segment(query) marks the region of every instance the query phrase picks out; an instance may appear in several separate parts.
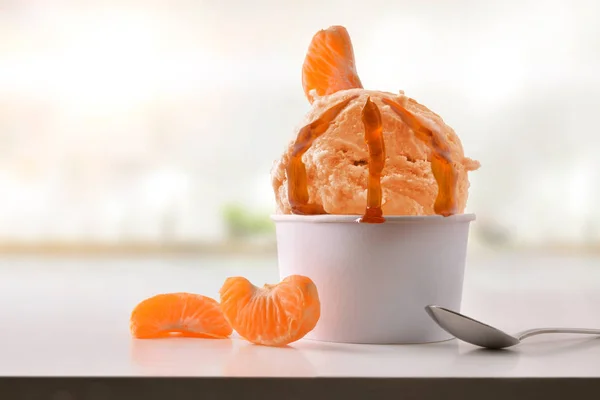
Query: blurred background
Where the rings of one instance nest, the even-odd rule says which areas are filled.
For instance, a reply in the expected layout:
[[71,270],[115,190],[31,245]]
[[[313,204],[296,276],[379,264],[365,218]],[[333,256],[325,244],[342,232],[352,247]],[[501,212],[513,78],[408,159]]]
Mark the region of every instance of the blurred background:
[[472,230],[471,251],[523,249],[586,252],[600,250],[600,131],[597,122],[600,111],[600,4],[597,0],[442,1],[373,0],[352,6],[347,0],[315,1],[83,0],[0,0],[0,251],[7,253],[80,252],[95,254],[116,252],[147,253],[275,254],[274,230],[268,216],[275,207],[269,174],[272,163],[282,152],[309,105],[303,94],[300,69],[309,43],[315,31],[336,24],[346,25],[353,40],[359,75],[366,88],[401,91],[439,113],[460,136],[467,156],[481,161],[483,167],[470,175],[472,185],[468,209],[479,216]]

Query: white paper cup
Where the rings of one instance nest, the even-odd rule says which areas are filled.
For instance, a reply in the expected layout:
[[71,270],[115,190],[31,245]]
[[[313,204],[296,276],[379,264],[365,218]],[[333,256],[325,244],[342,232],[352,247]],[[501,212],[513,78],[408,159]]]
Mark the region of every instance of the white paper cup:
[[382,344],[421,343],[447,340],[452,337],[436,325],[425,312],[424,307],[430,304],[436,304],[460,311],[469,226],[476,216],[472,214],[461,214],[444,218],[440,216],[386,216],[385,224],[361,224],[356,222],[357,216],[331,215],[306,216],[292,215],[272,215],[276,225],[279,270],[280,278],[295,274],[303,275],[312,279],[317,286],[321,303],[321,317],[315,328],[306,338],[321,341]]

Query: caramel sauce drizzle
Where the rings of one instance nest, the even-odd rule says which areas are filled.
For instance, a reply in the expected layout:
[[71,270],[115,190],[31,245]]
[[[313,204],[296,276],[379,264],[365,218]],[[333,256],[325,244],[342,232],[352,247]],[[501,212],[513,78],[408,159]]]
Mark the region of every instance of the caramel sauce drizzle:
[[349,98],[328,109],[317,119],[300,130],[295,141],[290,160],[287,167],[288,187],[288,197],[293,214],[306,215],[327,214],[322,206],[317,204],[309,204],[309,198],[306,168],[302,160],[302,157],[310,147],[316,139],[326,132],[330,125],[342,110],[358,95]]
[[381,114],[377,106],[368,97],[362,111],[362,120],[365,130],[365,141],[368,147],[369,153],[369,174],[367,190],[367,204],[365,214],[357,221],[365,223],[381,223],[385,222],[381,208],[382,202],[381,176],[385,163],[385,146],[383,138],[383,131]]
[[[457,212],[456,196],[457,182],[457,172],[451,159],[449,146],[440,134],[427,128],[400,104],[388,98],[383,98],[382,102],[390,107],[414,133],[416,137],[431,149],[431,166],[433,174],[438,186],[438,194],[434,204],[434,210],[438,215],[449,216]],[[327,131],[329,127],[342,110],[359,95],[349,98],[328,109],[317,119],[300,130],[293,146],[291,157],[286,170],[288,179],[288,196],[293,214],[304,215],[327,214],[321,205],[309,203],[308,185],[306,167],[301,158],[318,137]],[[375,103],[368,97],[362,110],[361,116],[365,131],[365,139],[369,152],[369,173],[367,189],[367,204],[364,215],[357,221],[363,223],[385,223],[382,210],[382,198],[381,177],[386,157],[381,114]]]
[[414,133],[416,137],[428,146],[432,150],[431,166],[433,174],[438,186],[438,194],[434,204],[434,209],[435,213],[443,216],[449,216],[457,213],[457,197],[456,195],[458,175],[451,159],[449,146],[439,133],[431,131],[418,121],[416,117],[406,110],[403,106],[392,100],[387,98],[383,98],[382,102],[390,107]]

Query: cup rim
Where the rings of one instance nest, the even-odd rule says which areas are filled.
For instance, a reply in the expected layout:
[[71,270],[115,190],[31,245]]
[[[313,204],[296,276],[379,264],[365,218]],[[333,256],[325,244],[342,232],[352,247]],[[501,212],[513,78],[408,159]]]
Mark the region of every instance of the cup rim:
[[[362,215],[344,215],[336,214],[314,215],[277,214],[273,214],[269,217],[275,222],[299,222],[322,223],[356,223],[357,219]],[[445,223],[466,222],[474,221],[477,216],[473,213],[466,213],[464,214],[455,214],[448,217],[444,217],[440,215],[383,215],[387,223],[429,222]]]

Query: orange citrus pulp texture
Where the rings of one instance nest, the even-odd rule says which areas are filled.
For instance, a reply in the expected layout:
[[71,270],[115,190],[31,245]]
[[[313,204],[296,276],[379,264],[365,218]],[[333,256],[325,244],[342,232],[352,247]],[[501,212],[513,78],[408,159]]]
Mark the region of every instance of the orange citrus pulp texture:
[[130,322],[130,329],[133,336],[137,338],[152,338],[169,337],[175,335],[187,337],[210,338],[225,338],[231,335],[232,331],[231,327],[224,317],[218,302],[211,298],[197,294],[185,293],[158,294],[143,301],[136,306],[131,315]]
[[220,291],[221,307],[227,320],[240,336],[253,343],[271,346],[282,346],[301,339],[316,326],[320,316],[320,302],[316,286],[308,277],[293,275],[286,278],[277,285],[265,285],[261,288],[255,286],[244,277],[233,277],[226,280]]
[[305,93],[311,104],[314,98],[310,91],[315,90],[318,97],[334,93],[341,90],[363,87],[356,71],[354,53],[350,37],[346,29],[341,26],[332,26],[315,34],[310,44],[302,69],[302,82]]
[[184,293],[161,294],[145,300],[136,306],[131,316],[130,326],[132,335],[137,338],[161,338],[175,336],[206,338],[225,338],[231,335],[233,326],[240,336],[253,343],[270,346],[282,346],[300,339],[314,328],[320,316],[320,304],[316,286],[309,278],[295,275],[286,278],[280,283],[259,288],[251,284],[247,279],[239,277],[228,278],[221,289],[221,305],[211,298],[196,294]]

